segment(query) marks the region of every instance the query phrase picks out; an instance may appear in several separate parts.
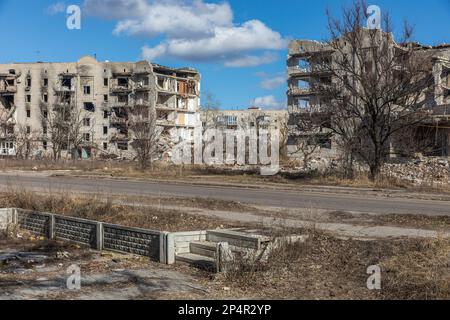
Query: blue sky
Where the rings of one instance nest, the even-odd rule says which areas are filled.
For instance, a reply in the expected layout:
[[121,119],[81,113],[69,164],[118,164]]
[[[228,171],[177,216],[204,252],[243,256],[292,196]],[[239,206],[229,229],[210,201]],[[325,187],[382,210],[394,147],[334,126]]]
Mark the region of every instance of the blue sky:
[[[349,1],[327,0],[232,0],[226,1],[202,0],[0,0],[0,32],[2,43],[0,62],[73,61],[86,54],[96,54],[99,60],[122,61],[134,61],[146,58],[158,63],[173,66],[193,66],[202,73],[202,90],[213,94],[224,109],[248,108],[253,102],[262,107],[279,107],[284,105],[286,88],[285,75],[286,44],[289,39],[310,39],[323,40],[327,38],[325,9],[329,8],[337,15]],[[450,41],[450,0],[407,1],[403,0],[374,0],[367,3],[379,5],[383,11],[389,11],[396,26],[400,28],[405,17],[415,26],[415,40],[429,44],[437,44]],[[82,21],[81,30],[67,30],[65,8],[73,3],[82,7]]]

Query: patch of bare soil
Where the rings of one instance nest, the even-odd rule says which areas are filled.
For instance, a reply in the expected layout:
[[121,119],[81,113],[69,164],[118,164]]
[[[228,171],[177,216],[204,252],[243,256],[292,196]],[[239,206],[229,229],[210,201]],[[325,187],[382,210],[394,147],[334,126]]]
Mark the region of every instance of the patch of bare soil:
[[[1,238],[0,243],[0,300],[20,300],[37,299],[41,300],[68,299],[98,299],[103,300],[146,299],[197,299],[205,297],[205,290],[195,278],[180,272],[173,268],[153,262],[146,258],[132,255],[93,251],[87,248],[72,244],[35,239],[29,235],[19,232],[20,238]],[[81,286],[80,290],[70,290],[67,286],[68,268],[75,264],[80,268]]]

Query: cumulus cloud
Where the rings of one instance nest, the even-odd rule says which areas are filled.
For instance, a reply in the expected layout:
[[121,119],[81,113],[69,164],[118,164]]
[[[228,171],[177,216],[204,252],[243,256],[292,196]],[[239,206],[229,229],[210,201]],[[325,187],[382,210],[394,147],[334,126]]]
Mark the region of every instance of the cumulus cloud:
[[275,97],[273,95],[270,95],[266,96],[258,97],[253,100],[252,99],[251,105],[262,109],[273,109],[278,110],[285,109],[286,107],[286,103],[277,101]]
[[65,12],[66,10],[66,4],[63,2],[56,2],[58,3],[54,3],[49,6],[46,11],[47,11],[48,14],[53,15],[54,15]]
[[247,67],[270,63],[278,59],[274,51],[286,48],[286,41],[281,35],[258,20],[251,20],[238,24],[233,21],[233,11],[228,3],[208,3],[201,0],[85,0],[84,11],[88,14],[108,19],[118,20],[113,32],[117,35],[140,36],[151,38],[162,36],[162,42],[154,46],[143,46],[142,51],[143,58],[153,60],[163,57],[167,57],[199,62],[219,62],[229,67]]

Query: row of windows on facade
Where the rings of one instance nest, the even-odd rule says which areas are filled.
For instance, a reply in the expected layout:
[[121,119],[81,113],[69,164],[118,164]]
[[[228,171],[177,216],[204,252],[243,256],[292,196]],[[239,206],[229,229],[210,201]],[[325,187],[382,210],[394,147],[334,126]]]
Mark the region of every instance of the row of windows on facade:
[[[87,118],[83,119],[83,125],[87,127],[90,127],[90,118]],[[108,134],[109,130],[110,129],[106,126],[103,126],[103,134],[106,135]],[[43,134],[47,134],[48,132],[48,127],[45,125],[43,125]],[[31,134],[31,127],[27,125],[26,130],[27,134]],[[13,134],[13,128],[11,127],[9,131],[9,133]],[[89,135],[87,139],[84,140],[89,141],[90,141]]]
[[[68,77],[63,77],[61,84],[64,87],[71,87],[72,85],[72,78]],[[128,86],[129,82],[128,83],[128,78],[118,78],[118,86]],[[26,81],[26,87],[30,88],[32,85],[32,78],[27,76]],[[105,87],[109,87],[109,78],[103,78],[103,83]],[[48,78],[47,78],[43,78],[43,83],[42,85],[47,88],[49,83]],[[88,90],[89,92],[84,94],[88,94],[90,93],[90,86],[84,86],[84,90]],[[144,78],[144,84],[147,85],[148,83],[148,78]]]
[[[72,79],[68,77],[66,77],[62,79],[61,83],[62,87],[71,88],[72,86]],[[128,88],[129,83],[128,78],[118,78],[117,84],[119,87],[123,87]],[[91,94],[91,86],[86,85],[84,86],[83,87],[83,92],[86,96]],[[26,87],[30,89],[32,85],[32,81],[31,77],[27,77],[26,80]],[[109,86],[109,78],[103,78],[103,82],[105,88]],[[43,81],[43,87],[48,87],[49,81],[48,83],[48,78],[44,78]],[[143,85],[147,85],[149,84],[149,80],[148,78],[144,78]]]
[[[14,149],[14,143],[12,142],[2,142],[2,148],[13,149]],[[128,150],[128,143],[126,142],[121,142],[123,143],[118,143],[118,149],[123,150]],[[48,150],[48,143],[47,141],[43,141],[42,143],[42,147],[44,150]],[[102,146],[104,151],[108,150],[109,145],[108,144],[107,142],[103,142]],[[28,141],[26,146],[28,150],[31,148],[31,145]],[[88,136],[85,137],[88,141],[90,138],[89,134],[84,134]],[[67,149],[63,147],[63,151]]]

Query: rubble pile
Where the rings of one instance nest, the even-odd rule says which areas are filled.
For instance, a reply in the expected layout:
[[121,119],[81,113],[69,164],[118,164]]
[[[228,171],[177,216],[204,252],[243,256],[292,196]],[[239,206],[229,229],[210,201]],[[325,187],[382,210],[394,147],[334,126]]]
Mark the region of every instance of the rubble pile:
[[401,161],[385,164],[382,170],[383,175],[407,181],[417,185],[425,184],[432,185],[450,185],[450,160],[441,158],[423,158],[406,161]]

